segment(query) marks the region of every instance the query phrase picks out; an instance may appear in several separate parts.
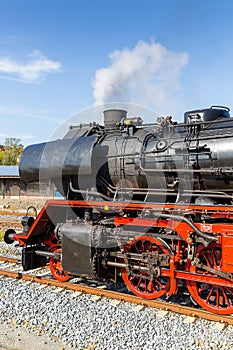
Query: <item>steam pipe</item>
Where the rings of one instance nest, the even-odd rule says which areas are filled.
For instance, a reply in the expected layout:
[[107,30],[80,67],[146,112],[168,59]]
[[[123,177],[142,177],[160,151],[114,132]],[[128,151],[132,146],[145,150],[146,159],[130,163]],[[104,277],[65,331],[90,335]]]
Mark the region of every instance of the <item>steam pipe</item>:
[[154,213],[155,216],[166,219],[170,219],[176,221],[181,221],[186,223],[195,231],[197,235],[209,241],[215,242],[217,241],[217,237],[215,237],[209,234],[205,233],[201,231],[188,219],[187,218],[180,215],[176,215],[159,213]]
[[85,195],[89,194],[94,196],[101,197],[106,200],[108,201],[112,199],[111,198],[107,196],[96,191],[89,191],[77,189],[73,187],[72,182],[71,180],[69,184],[69,185],[72,192],[82,194],[87,194]]

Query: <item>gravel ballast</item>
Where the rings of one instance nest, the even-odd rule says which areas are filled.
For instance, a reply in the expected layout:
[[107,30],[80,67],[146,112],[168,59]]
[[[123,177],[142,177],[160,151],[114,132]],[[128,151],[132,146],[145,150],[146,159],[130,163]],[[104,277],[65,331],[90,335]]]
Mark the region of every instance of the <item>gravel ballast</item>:
[[214,322],[198,319],[195,324],[185,322],[185,316],[172,313],[161,317],[156,310],[150,308],[140,311],[135,311],[135,305],[128,303],[123,303],[114,307],[109,299],[104,298],[99,301],[94,301],[92,296],[85,294],[76,297],[73,291],[64,291],[57,293],[54,287],[41,288],[37,283],[27,284],[7,278],[0,278],[0,319],[3,324],[14,324],[19,327],[24,327],[35,334],[47,334],[52,341],[61,340],[65,345],[79,349],[113,350],[142,349],[152,350],[173,349],[179,350],[204,349],[221,349],[226,350],[233,349],[233,327],[229,326],[222,330],[217,330],[214,326]]
[[[136,311],[134,304],[124,302],[116,306],[112,305],[112,300],[103,298],[99,301],[94,301],[91,295],[83,294],[78,296],[72,291],[63,291],[58,293],[55,287],[43,287],[35,282],[30,284],[9,278],[0,278],[0,320],[3,325],[12,325],[18,329],[24,329],[32,334],[47,337],[53,342],[50,346],[51,350],[58,348],[56,342],[63,344],[65,349],[72,348],[83,350],[153,350],[163,350],[167,349],[182,350],[197,350],[212,349],[233,350],[233,326],[228,326],[223,330],[217,329],[214,322],[199,319],[194,323],[188,323],[185,316],[170,312],[164,316],[155,309],[147,308],[142,311]],[[8,246],[4,243],[0,243],[0,254],[19,256],[21,250],[13,245]]]

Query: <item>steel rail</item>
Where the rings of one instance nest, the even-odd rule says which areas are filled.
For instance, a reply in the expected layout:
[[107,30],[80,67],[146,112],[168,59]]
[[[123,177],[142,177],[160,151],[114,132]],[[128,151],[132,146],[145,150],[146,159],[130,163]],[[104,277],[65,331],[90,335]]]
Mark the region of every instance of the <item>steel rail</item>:
[[[8,210],[0,210],[0,215],[3,216],[12,216],[19,217],[26,216],[26,209],[25,212],[19,212],[12,210],[6,211]],[[35,214],[30,214],[30,216],[35,216]]]
[[13,226],[16,228],[22,228],[22,226],[21,222],[17,221],[0,221],[0,228],[6,227]]
[[0,256],[0,261],[7,262],[15,264],[20,263],[21,259],[14,258],[12,257],[4,256]]

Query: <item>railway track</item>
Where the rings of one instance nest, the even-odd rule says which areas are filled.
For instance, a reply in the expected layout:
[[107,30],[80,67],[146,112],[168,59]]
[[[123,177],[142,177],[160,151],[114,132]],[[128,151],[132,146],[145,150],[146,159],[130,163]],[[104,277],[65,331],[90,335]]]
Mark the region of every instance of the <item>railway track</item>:
[[[5,256],[0,256],[0,276],[12,278],[23,281],[38,283],[47,286],[53,286],[59,288],[60,291],[65,290],[72,290],[76,292],[89,294],[116,300],[122,302],[127,302],[139,305],[143,307],[151,307],[156,309],[160,309],[177,313],[184,315],[208,320],[229,325],[233,325],[233,316],[216,315],[204,310],[198,308],[176,304],[175,303],[158,300],[148,300],[129,294],[115,291],[107,289],[108,287],[104,285],[92,286],[77,282],[80,278],[75,278],[67,282],[60,282],[48,276],[51,274],[47,267],[39,268],[32,270],[32,273],[23,272],[21,266],[17,267],[20,262],[19,259]],[[7,267],[2,268],[6,263]]]
[[[16,211],[8,210],[10,211],[4,210],[0,210],[0,216],[3,217],[16,217],[20,219],[24,216],[25,216],[27,212],[26,210],[22,211]],[[30,211],[29,215],[32,216],[36,217],[36,216],[34,211]]]
[[[21,217],[26,215],[26,211],[22,212],[24,211],[20,212],[22,211],[14,211],[0,210],[0,215],[3,216],[10,216]],[[33,216],[33,213],[30,213],[30,216]]]
[[22,228],[21,222],[17,221],[1,221],[0,224],[0,229],[5,229],[11,227],[11,226],[15,228],[13,229],[18,229]]
[[[15,228],[16,229],[20,229],[22,228],[21,221],[22,217],[26,215],[26,211],[14,211],[0,210],[0,218],[1,216],[0,225],[0,229],[4,229],[3,230],[10,227],[11,226]],[[33,213],[30,212],[30,216],[35,216],[35,213],[31,212]]]

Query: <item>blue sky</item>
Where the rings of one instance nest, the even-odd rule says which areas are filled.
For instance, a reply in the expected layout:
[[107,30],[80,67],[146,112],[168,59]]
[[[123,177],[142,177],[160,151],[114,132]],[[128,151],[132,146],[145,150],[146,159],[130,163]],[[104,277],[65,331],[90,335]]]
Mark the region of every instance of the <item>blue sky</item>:
[[[149,107],[163,115],[170,114],[177,120],[182,120],[184,111],[196,108],[203,108],[213,105],[225,105],[233,109],[233,2],[229,0],[120,0],[116,1],[106,0],[0,0],[0,143],[4,143],[5,137],[20,137],[24,145],[48,140],[57,128],[61,126],[65,120],[79,111],[98,103],[126,101]],[[144,115],[144,121],[150,121]]]

